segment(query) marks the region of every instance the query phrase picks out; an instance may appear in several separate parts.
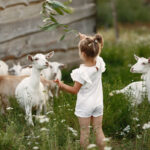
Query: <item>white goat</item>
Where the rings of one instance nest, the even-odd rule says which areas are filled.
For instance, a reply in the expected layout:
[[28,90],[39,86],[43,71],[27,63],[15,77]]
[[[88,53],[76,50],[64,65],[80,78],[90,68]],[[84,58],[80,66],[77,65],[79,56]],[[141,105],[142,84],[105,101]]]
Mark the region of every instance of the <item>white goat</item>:
[[22,75],[31,75],[32,69],[32,67],[30,66],[21,66],[19,62],[17,65],[13,64],[13,67],[9,69],[9,73],[13,75],[21,76]]
[[148,59],[141,57],[141,58],[135,55],[135,59],[137,60],[137,63],[131,67],[131,72],[134,73],[141,73],[144,80],[145,80],[146,90],[148,96],[148,100],[150,103],[150,58]]
[[[124,88],[120,90],[115,90],[113,91],[108,95],[113,96],[115,94],[120,94],[120,93],[124,94],[129,97],[130,97],[130,99],[133,105],[138,104],[136,105],[140,104],[147,95],[146,84],[145,79],[144,81],[140,81],[134,82],[128,85]],[[144,72],[139,72],[143,74],[142,77],[143,80],[145,77]],[[133,72],[134,68],[132,66],[130,71],[133,73],[134,71]],[[134,56],[136,60],[139,58],[139,57],[135,55]],[[141,65],[141,62],[144,62],[140,60],[141,61],[140,63]],[[135,73],[137,73],[136,71]]]
[[[55,62],[50,62],[50,64],[48,68],[44,69],[41,73],[41,75],[47,79],[48,80],[54,80],[58,79],[61,80],[62,78],[62,76],[61,69],[64,68],[65,65],[61,63]],[[55,92],[55,96],[58,97],[59,90],[59,86],[58,88],[57,84],[53,84],[53,89]],[[54,96],[52,95],[51,95],[52,97]],[[53,93],[54,95],[54,92]]]
[[115,90],[113,91],[108,95],[113,96],[115,94],[125,94],[129,99],[130,97],[131,102],[133,106],[135,105],[139,105],[143,100],[143,99],[146,95],[146,89],[145,82],[143,81],[137,81],[139,82],[134,82],[128,85],[124,88],[120,90]]
[[0,75],[7,75],[8,73],[8,66],[4,61],[0,60]]
[[45,97],[45,90],[43,85],[40,81],[40,76],[41,70],[42,70],[48,67],[49,64],[47,60],[45,60],[53,56],[54,52],[52,52],[46,55],[41,54],[37,54],[34,56],[29,55],[28,58],[32,63],[32,71],[31,76],[26,78],[19,83],[16,89],[15,94],[18,101],[21,106],[25,111],[26,115],[26,117],[25,117],[28,122],[29,125],[35,125],[33,124],[32,115],[32,110],[33,106],[35,109],[36,107],[37,113],[38,116],[41,112],[42,110],[42,107],[46,105],[46,101],[47,97]]

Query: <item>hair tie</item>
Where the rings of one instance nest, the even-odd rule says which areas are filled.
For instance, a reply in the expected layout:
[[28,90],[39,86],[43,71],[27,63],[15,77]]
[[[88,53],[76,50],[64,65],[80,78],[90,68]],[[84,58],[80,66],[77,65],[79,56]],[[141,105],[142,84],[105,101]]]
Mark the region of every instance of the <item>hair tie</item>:
[[93,43],[89,43],[88,46],[90,47],[92,44]]
[[96,40],[93,41],[96,43],[98,43],[98,41]]

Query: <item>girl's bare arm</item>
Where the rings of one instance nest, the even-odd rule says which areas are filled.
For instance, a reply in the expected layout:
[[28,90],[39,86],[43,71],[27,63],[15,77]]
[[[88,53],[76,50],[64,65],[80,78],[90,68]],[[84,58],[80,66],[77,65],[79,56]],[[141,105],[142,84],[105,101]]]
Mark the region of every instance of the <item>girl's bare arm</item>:
[[75,82],[73,86],[68,86],[70,85],[65,84],[62,82],[58,80],[55,80],[55,81],[61,89],[62,89],[68,92],[73,94],[77,94],[80,89],[82,85],[83,84],[78,83],[80,82]]

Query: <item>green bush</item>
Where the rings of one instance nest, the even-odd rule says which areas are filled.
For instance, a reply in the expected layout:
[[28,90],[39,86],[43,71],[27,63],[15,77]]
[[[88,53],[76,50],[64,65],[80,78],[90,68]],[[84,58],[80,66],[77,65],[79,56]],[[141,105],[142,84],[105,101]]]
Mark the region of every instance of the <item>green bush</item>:
[[[150,5],[146,5],[143,0],[116,0],[116,7],[118,18],[118,22],[123,23],[127,23],[144,22],[149,22],[150,20]],[[97,0],[97,21],[98,25],[111,26],[112,26],[112,12],[110,0],[103,0],[101,1]]]

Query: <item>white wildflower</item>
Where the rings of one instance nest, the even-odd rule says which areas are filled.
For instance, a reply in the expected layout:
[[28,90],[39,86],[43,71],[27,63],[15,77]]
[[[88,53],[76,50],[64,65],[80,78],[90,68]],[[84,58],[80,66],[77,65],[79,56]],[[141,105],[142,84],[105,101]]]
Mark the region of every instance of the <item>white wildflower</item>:
[[96,147],[96,145],[94,144],[89,144],[87,148],[87,149],[91,149]]
[[78,136],[78,134],[76,130],[71,127],[68,127],[68,131],[69,130],[72,132],[74,136]]
[[27,139],[31,138],[30,134],[29,136],[26,136]]
[[38,119],[42,119],[46,117],[45,115],[40,115],[36,116],[35,114],[35,118]]
[[121,132],[120,135],[124,136],[126,134],[123,132]]
[[51,111],[49,111],[45,114],[49,115],[47,114],[53,114],[55,112]]
[[62,121],[61,119],[61,123],[65,122],[64,118]]
[[130,130],[130,125],[127,125],[123,130],[123,131],[128,133]]
[[12,110],[14,108],[10,107],[5,108],[8,110]]
[[143,127],[144,131],[146,129],[149,129],[150,127],[150,120],[149,122],[144,124]]
[[107,147],[107,146],[103,149],[106,150],[111,150],[113,148],[111,147]]
[[136,139],[141,139],[141,136],[139,135],[135,136],[138,138]]
[[38,136],[34,136],[34,139],[36,139],[40,138],[39,134]]
[[30,140],[27,144],[27,145],[31,145],[31,144]]
[[109,92],[109,96],[113,96],[113,95],[112,91],[110,94]]
[[41,128],[40,131],[49,131],[49,129],[45,128]]
[[140,120],[136,117],[134,117],[133,120],[138,121]]
[[38,119],[40,123],[49,122],[49,118],[48,118],[44,115],[42,116],[36,116],[36,119]]
[[40,123],[49,122],[49,118],[42,118],[44,119],[40,119]]
[[36,146],[35,147],[34,145],[33,150],[38,150],[40,148]]
[[102,141],[109,142],[111,140],[111,136],[110,138],[106,138]]
[[141,126],[139,125],[141,124],[137,124],[137,127]]

